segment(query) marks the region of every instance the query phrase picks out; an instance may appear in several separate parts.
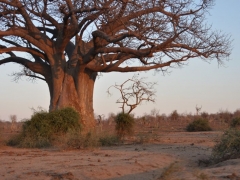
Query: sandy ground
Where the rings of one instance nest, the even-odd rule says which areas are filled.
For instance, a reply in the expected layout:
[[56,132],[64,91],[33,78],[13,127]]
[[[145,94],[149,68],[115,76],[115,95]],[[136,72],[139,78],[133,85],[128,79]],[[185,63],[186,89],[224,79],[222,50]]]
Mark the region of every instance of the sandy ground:
[[202,167],[198,166],[198,159],[207,159],[211,153],[211,149],[215,143],[215,141],[222,133],[214,130],[214,132],[197,132],[193,133],[185,132],[170,132],[160,133],[151,143],[139,144],[134,144],[100,148],[91,150],[70,150],[66,151],[50,149],[21,149],[4,146],[0,147],[0,156],[1,160],[0,171],[0,179],[3,180],[155,180],[159,179],[168,180],[168,179],[181,180],[210,179],[208,180],[223,179],[240,180],[240,159],[230,160],[208,167]]

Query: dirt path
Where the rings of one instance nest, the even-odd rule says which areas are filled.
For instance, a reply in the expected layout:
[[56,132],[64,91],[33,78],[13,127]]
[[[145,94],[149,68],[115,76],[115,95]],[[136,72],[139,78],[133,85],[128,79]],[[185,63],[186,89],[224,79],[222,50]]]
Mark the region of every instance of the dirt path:
[[5,180],[79,180],[135,180],[174,179],[178,180],[203,179],[225,179],[240,180],[240,159],[227,161],[211,167],[198,167],[198,160],[208,158],[211,153],[211,148],[214,144],[215,139],[221,134],[219,132],[197,133],[175,132],[169,133],[162,133],[153,143],[149,144],[123,145],[124,146],[109,147],[92,150],[88,150],[60,151],[54,150],[24,149],[20,149],[8,147],[1,147],[0,150],[1,165],[0,170],[0,179]]

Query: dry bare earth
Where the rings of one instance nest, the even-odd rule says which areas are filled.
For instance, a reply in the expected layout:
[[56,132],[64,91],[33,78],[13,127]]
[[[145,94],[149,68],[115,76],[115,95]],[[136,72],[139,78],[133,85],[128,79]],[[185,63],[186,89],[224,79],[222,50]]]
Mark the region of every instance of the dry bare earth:
[[102,148],[93,150],[81,150],[63,151],[51,149],[44,150],[34,149],[21,149],[2,146],[0,150],[1,163],[0,172],[0,179],[9,180],[33,179],[38,180],[84,180],[93,179],[130,180],[134,179],[139,180],[164,179],[223,179],[240,179],[240,159],[230,160],[211,167],[198,167],[198,160],[208,158],[211,152],[211,148],[214,144],[216,139],[222,132],[199,132],[195,133],[179,132],[169,132],[159,133],[151,143],[145,144],[136,144]]

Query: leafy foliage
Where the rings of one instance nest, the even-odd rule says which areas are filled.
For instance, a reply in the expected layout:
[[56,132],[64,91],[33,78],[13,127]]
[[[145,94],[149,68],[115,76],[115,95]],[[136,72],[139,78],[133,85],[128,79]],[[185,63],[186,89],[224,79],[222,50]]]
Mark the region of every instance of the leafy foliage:
[[116,117],[115,119],[116,125],[116,127],[115,128],[118,136],[121,140],[125,135],[129,135],[133,133],[134,119],[130,114],[123,113],[119,113]]
[[65,134],[69,131],[71,130],[80,131],[81,127],[79,123],[79,119],[80,117],[78,113],[73,109],[68,107],[63,109],[54,111],[49,113],[44,111],[34,113],[30,120],[26,121],[23,125],[23,129],[21,133],[12,139],[7,143],[10,145],[31,148],[36,148],[47,147],[53,145],[54,141],[55,140],[57,136],[61,136]]
[[212,130],[207,119],[199,118],[197,119],[196,119],[187,126],[186,130],[190,132],[203,131],[210,131]]
[[228,159],[239,158],[240,158],[240,130],[234,129],[230,129],[226,131],[225,131],[220,140],[214,147],[212,153],[212,161],[217,163]]
[[230,125],[232,128],[236,128],[236,127],[240,126],[240,117],[237,117],[233,118]]

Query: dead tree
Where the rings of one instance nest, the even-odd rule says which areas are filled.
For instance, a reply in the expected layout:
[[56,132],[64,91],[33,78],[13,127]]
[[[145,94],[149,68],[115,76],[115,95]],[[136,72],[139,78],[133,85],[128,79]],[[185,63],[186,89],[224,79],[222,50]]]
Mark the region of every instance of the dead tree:
[[[138,75],[134,75],[132,78],[125,81],[122,84],[118,85],[116,84],[109,87],[107,91],[109,95],[111,95],[110,90],[112,88],[118,89],[121,95],[121,97],[115,102],[121,104],[120,108],[121,108],[123,113],[125,113],[129,114],[139,105],[144,101],[149,102],[155,102],[155,91],[154,86],[157,84],[154,82],[145,82],[145,78],[139,78]],[[126,107],[128,107],[128,110],[126,110]]]
[[196,107],[196,115],[198,116],[201,109],[202,109],[202,105],[201,107],[199,107],[196,105],[195,109]]
[[98,122],[97,123],[98,127],[100,127],[100,131],[102,132],[102,128],[103,124],[104,115],[98,115],[98,120],[97,118]]

